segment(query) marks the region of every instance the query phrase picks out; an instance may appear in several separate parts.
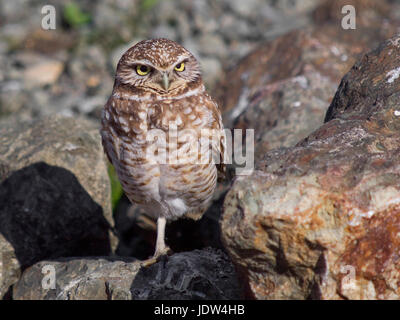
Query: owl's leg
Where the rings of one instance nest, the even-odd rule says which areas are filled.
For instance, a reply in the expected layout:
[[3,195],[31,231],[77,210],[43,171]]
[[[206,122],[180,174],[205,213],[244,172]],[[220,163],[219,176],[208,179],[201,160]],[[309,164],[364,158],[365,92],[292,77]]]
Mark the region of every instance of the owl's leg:
[[152,258],[146,260],[141,263],[143,267],[147,267],[159,261],[159,258],[166,255],[171,252],[171,250],[165,243],[165,236],[166,218],[164,217],[159,217],[157,221],[157,234],[156,247],[155,252]]
[[159,217],[157,220],[157,233],[156,250],[154,253],[153,257],[144,261],[143,261],[142,265],[146,267],[150,266],[158,261],[160,257],[167,255],[171,250],[165,243],[165,227],[167,223],[167,219],[164,218],[166,217]]
[[166,222],[166,218],[164,217],[159,217],[157,220],[157,233],[156,248],[154,256],[156,256],[160,254],[164,251],[166,246],[165,241],[165,234]]
[[155,252],[153,258],[157,258],[163,255],[167,255],[170,250],[170,249],[165,243],[165,236],[166,218],[164,217],[159,217],[157,220],[157,234],[156,247]]

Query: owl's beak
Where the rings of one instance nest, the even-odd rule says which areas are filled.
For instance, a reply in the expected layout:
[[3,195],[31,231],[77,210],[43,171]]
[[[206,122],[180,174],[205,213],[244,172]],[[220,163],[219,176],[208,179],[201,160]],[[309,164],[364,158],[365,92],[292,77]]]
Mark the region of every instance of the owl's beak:
[[168,73],[163,73],[162,83],[163,87],[167,92],[170,84],[169,81],[169,77]]

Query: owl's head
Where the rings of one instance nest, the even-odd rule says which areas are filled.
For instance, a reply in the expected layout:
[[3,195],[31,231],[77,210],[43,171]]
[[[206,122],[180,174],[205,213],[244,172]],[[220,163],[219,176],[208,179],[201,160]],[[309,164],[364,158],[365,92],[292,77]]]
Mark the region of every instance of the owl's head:
[[134,88],[141,89],[159,94],[165,94],[175,92],[186,87],[191,83],[201,82],[200,67],[194,56],[187,50],[176,42],[166,39],[151,39],[141,41],[126,51],[121,58],[117,67],[116,78],[117,82]]

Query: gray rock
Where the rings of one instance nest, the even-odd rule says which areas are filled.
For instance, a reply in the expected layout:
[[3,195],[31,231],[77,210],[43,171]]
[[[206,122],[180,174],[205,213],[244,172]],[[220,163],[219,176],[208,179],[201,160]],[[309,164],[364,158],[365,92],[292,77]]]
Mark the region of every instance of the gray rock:
[[0,117],[9,116],[7,115],[20,113],[24,112],[23,107],[28,101],[28,97],[22,90],[22,85],[21,81],[13,80],[11,81],[3,82],[3,83],[0,89]]
[[199,60],[201,56],[199,52],[199,44],[197,40],[196,39],[192,39],[188,38],[190,39],[186,39],[182,44],[185,48],[191,52],[196,58],[197,59]]
[[151,38],[165,38],[175,40],[177,39],[176,30],[172,27],[168,25],[160,25],[152,30],[151,34]]
[[311,0],[283,0],[279,1],[269,0],[270,1],[266,1],[272,6],[286,14],[299,14],[313,9],[317,6],[324,1],[318,0],[319,1]]
[[[218,250],[206,249],[175,254],[147,267],[142,267],[140,261],[135,261],[119,258],[86,258],[82,259],[71,258],[54,261],[43,261],[32,266],[25,271],[13,291],[13,299],[18,300],[108,300],[153,299],[239,299],[242,295],[235,271],[226,254]],[[54,268],[55,274],[55,288],[52,289],[45,286],[51,284],[44,279],[46,272],[50,268]]]
[[143,39],[139,38],[135,38],[127,44],[122,44],[124,45],[119,46],[112,51],[110,55],[110,63],[112,67],[113,70],[116,70],[118,63],[123,54],[131,47]]
[[18,260],[13,247],[4,237],[0,232],[0,299],[4,298],[8,292],[10,287],[20,279],[21,271],[20,264]]
[[233,1],[229,1],[230,6],[235,13],[240,16],[250,17],[254,17],[262,5],[260,1],[256,0],[240,1],[242,0],[231,0]]
[[200,61],[201,68],[203,73],[203,80],[207,88],[213,88],[218,80],[220,80],[223,74],[223,72],[221,64],[218,59],[210,58],[205,58]]
[[223,40],[220,36],[213,34],[204,34],[198,41],[199,49],[202,54],[211,56],[224,57],[226,50],[225,45]]
[[[76,255],[107,255],[116,247],[116,238],[111,231],[113,221],[110,200],[110,186],[104,157],[97,128],[87,121],[59,116],[53,116],[33,121],[1,121],[0,127],[0,232],[4,236],[2,247],[7,249],[10,244],[22,269],[42,259]],[[16,264],[9,264],[13,269],[6,272],[17,273]]]
[[[273,84],[262,87],[255,91],[252,96],[251,102],[247,105],[243,102],[243,109],[238,108],[234,109],[232,113],[226,115],[225,121],[229,122],[228,115],[233,121],[233,127],[244,129],[253,129],[255,137],[255,159],[261,159],[266,152],[275,148],[294,146],[298,142],[305,138],[312,132],[321,126],[328,106],[336,90],[336,84],[326,77],[317,72],[310,72],[303,75],[283,80]],[[234,112],[241,112],[239,116]]]
[[[127,259],[120,260],[100,257],[92,258],[71,258],[54,261],[43,261],[36,264],[26,270],[23,274],[19,282],[15,285],[13,292],[13,299],[18,300],[131,300],[130,286],[140,268],[140,263]],[[43,279],[50,268],[55,271],[55,285],[54,289],[46,284],[52,284]]]

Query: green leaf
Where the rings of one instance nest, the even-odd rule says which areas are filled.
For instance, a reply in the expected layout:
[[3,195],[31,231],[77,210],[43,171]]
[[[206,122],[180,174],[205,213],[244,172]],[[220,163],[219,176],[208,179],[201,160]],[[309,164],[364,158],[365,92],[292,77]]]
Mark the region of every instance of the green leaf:
[[80,7],[74,2],[69,2],[64,6],[63,15],[64,18],[67,23],[72,27],[78,27],[87,23],[91,21],[91,16],[88,14],[82,11]]
[[117,173],[116,175],[115,169],[113,165],[109,163],[108,166],[108,172],[110,180],[111,186],[111,194],[112,210],[114,210],[119,202],[123,194],[123,190],[118,178]]
[[147,11],[151,9],[156,5],[159,0],[142,0],[141,3],[141,9],[145,11]]

